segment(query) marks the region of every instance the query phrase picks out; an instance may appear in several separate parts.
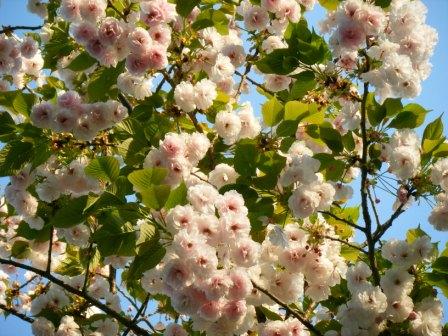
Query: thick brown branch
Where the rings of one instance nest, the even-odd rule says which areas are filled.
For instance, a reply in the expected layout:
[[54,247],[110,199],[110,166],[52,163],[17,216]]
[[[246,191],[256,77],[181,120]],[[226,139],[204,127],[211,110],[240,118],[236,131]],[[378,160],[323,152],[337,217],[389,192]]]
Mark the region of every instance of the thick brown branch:
[[24,314],[19,312],[13,308],[5,305],[4,304],[0,304],[0,310],[2,310],[11,314],[29,323],[33,323],[34,321],[34,319]]
[[319,336],[323,336],[321,332],[315,327],[303,316],[295,310],[291,309],[287,304],[283,302],[275,296],[267,291],[267,290],[259,286],[253,281],[252,280],[252,284],[254,288],[255,288],[266,295],[276,303],[280,305],[281,307],[285,309],[286,313],[293,316],[299,320],[308,330],[314,333]]
[[65,283],[61,280],[50,274],[45,271],[38,269],[28,265],[16,262],[16,261],[0,258],[0,264],[10,265],[26,270],[33,272],[39,275],[53,283],[61,287],[67,291],[82,298],[88,302],[92,305],[102,310],[103,312],[116,319],[122,324],[126,327],[131,329],[136,335],[143,336],[148,336],[151,334],[149,332],[136,325],[130,320],[114,310],[110,308],[93,297],[88,294],[69,285]]

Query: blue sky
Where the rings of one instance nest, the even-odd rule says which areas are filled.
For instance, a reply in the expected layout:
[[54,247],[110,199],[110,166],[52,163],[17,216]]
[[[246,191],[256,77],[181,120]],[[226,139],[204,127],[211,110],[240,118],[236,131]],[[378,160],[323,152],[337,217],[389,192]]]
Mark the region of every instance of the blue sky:
[[[448,0],[422,0],[428,7],[427,23],[436,28],[439,34],[439,42],[432,60],[433,70],[430,78],[423,83],[423,93],[414,101],[433,111],[428,116],[427,121],[432,121],[444,112],[443,120],[446,125],[445,134],[448,134],[447,92],[448,82],[448,58],[446,53],[448,49]],[[427,203],[416,204],[398,219],[386,236],[388,238],[393,237],[404,240],[407,229],[416,227],[420,224],[422,229],[432,236],[433,241],[440,242],[439,247],[443,248],[448,240],[448,233],[433,231],[427,220],[430,209]],[[26,11],[26,0],[0,0],[0,25],[36,25],[41,23],[40,19]],[[31,336],[30,327],[25,323],[11,316],[6,321],[0,316],[0,336],[18,335],[23,336]],[[386,196],[381,198],[379,205],[379,212],[382,219],[387,219],[391,212],[392,198]],[[323,17],[324,12],[320,7],[307,14],[310,24],[315,25],[317,21]],[[248,96],[243,97],[251,101],[257,112],[262,101],[260,96]],[[445,314],[448,315],[447,304],[445,300]],[[354,186],[356,192],[359,186]]]

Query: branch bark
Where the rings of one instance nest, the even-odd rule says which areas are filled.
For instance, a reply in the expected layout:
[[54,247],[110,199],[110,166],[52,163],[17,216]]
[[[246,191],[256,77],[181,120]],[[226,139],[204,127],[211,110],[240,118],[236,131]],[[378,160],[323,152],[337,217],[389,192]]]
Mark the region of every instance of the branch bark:
[[[134,317],[132,321],[135,324],[139,323],[137,322],[140,316],[141,315],[148,304],[149,303],[150,295],[148,294]],[[131,330],[129,327],[123,332],[122,336],[127,336]]]
[[42,28],[42,26],[41,25],[37,26],[26,26],[20,25],[18,26],[2,26],[3,28],[4,29],[0,30],[0,34],[6,33],[5,34],[11,33],[16,30],[38,30]]
[[29,323],[33,323],[34,321],[34,319],[24,314],[19,312],[13,308],[5,305],[4,304],[0,304],[0,310],[6,311],[7,312],[19,318],[24,321],[28,322]]
[[92,305],[97,307],[110,316],[116,319],[123,325],[133,331],[136,335],[143,336],[148,336],[151,334],[142,328],[136,325],[130,320],[93,297],[88,294],[69,285],[65,283],[51,274],[37,268],[11,260],[0,258],[0,264],[11,265],[22,269],[27,270],[39,275],[53,283],[61,287],[70,293],[78,296],[82,298],[88,302]]
[[293,316],[299,320],[308,330],[314,333],[319,336],[323,336],[321,332],[314,326],[312,325],[310,321],[306,319],[306,318],[296,311],[290,308],[287,304],[283,302],[275,296],[267,291],[267,290],[259,286],[253,281],[252,280],[252,284],[254,288],[255,288],[266,295],[276,303],[280,305],[281,307],[285,309],[286,313]]

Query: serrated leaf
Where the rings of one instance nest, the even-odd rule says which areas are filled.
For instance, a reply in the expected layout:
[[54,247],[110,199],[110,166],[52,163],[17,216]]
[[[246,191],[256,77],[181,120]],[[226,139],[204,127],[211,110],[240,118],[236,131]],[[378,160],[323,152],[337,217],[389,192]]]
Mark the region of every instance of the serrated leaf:
[[118,177],[120,172],[119,164],[118,160],[114,157],[108,156],[103,157],[98,157],[93,159],[89,163],[85,168],[85,173],[90,176],[103,181],[107,181],[111,182],[115,181]]
[[436,140],[441,138],[443,134],[443,128],[444,130],[443,124],[441,118],[443,116],[439,116],[437,119],[427,125],[424,131],[423,136],[423,141],[426,139],[432,140]]
[[165,209],[170,209],[176,206],[177,205],[182,205],[186,204],[187,200],[187,188],[184,182],[182,182],[178,187],[170,191],[168,198],[165,203],[164,206]]
[[140,192],[150,189],[153,184],[159,184],[163,181],[166,176],[168,172],[165,168],[146,168],[141,170],[137,170],[129,174],[128,177],[129,180],[137,191]]
[[191,0],[187,1],[183,0],[176,0],[176,9],[177,13],[183,17],[187,17],[190,14],[194,7],[198,5],[202,1],[198,0]]
[[276,97],[272,97],[272,98],[263,104],[262,109],[263,120],[266,125],[269,126],[273,126],[277,124],[281,121],[282,117],[283,106],[280,102]]
[[309,104],[304,103],[297,101],[290,101],[285,104],[285,107],[284,120],[296,120],[306,116],[309,115]]
[[55,215],[50,219],[50,225],[59,228],[67,228],[76,225],[85,221],[84,210],[87,204],[88,196],[80,196],[82,197],[72,199],[68,202],[63,207],[56,211]]
[[415,128],[423,124],[427,112],[424,108],[417,104],[412,103],[407,105],[403,108],[403,111],[398,114],[391,122],[388,126],[394,128],[398,129],[409,128]]
[[342,143],[342,138],[340,133],[336,130],[329,124],[323,124],[319,126],[319,130],[320,138],[333,152],[339,153],[343,151],[344,147]]
[[151,187],[140,192],[142,196],[142,202],[148,207],[152,209],[159,210],[164,207],[164,206],[167,201],[170,194],[170,185],[152,185]]
[[83,52],[82,52],[74,59],[70,63],[66,68],[71,70],[74,71],[82,71],[87,69],[91,67],[98,62],[97,61],[97,60],[91,56],[85,51]]
[[108,68],[100,67],[91,75],[89,83],[87,87],[87,92],[90,102],[105,101],[109,98],[115,98],[111,91],[111,87],[117,83],[117,79],[119,75],[123,72],[124,68],[124,62],[120,62],[116,67],[112,67]]

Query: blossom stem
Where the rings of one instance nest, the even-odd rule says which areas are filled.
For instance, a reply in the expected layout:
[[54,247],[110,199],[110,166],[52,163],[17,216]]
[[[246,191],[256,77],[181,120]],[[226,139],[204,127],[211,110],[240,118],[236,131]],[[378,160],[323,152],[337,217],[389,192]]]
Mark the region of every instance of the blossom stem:
[[0,258],[0,264],[11,265],[17,267],[21,269],[30,271],[42,276],[51,282],[61,287],[67,291],[84,299],[91,304],[102,310],[104,312],[117,320],[126,327],[130,328],[136,335],[143,336],[150,336],[149,332],[138,326],[133,323],[133,322],[116,311],[110,308],[93,297],[86,293],[71,286],[54,276],[52,274],[37,268],[11,260]]
[[308,320],[295,310],[291,309],[287,304],[283,302],[275,296],[265,289],[256,284],[253,280],[252,284],[254,288],[255,288],[266,295],[272,300],[276,303],[278,304],[285,309],[286,313],[293,316],[299,320],[303,325],[307,327],[309,331],[313,332],[315,335],[319,336],[323,336],[321,332],[314,326]]

